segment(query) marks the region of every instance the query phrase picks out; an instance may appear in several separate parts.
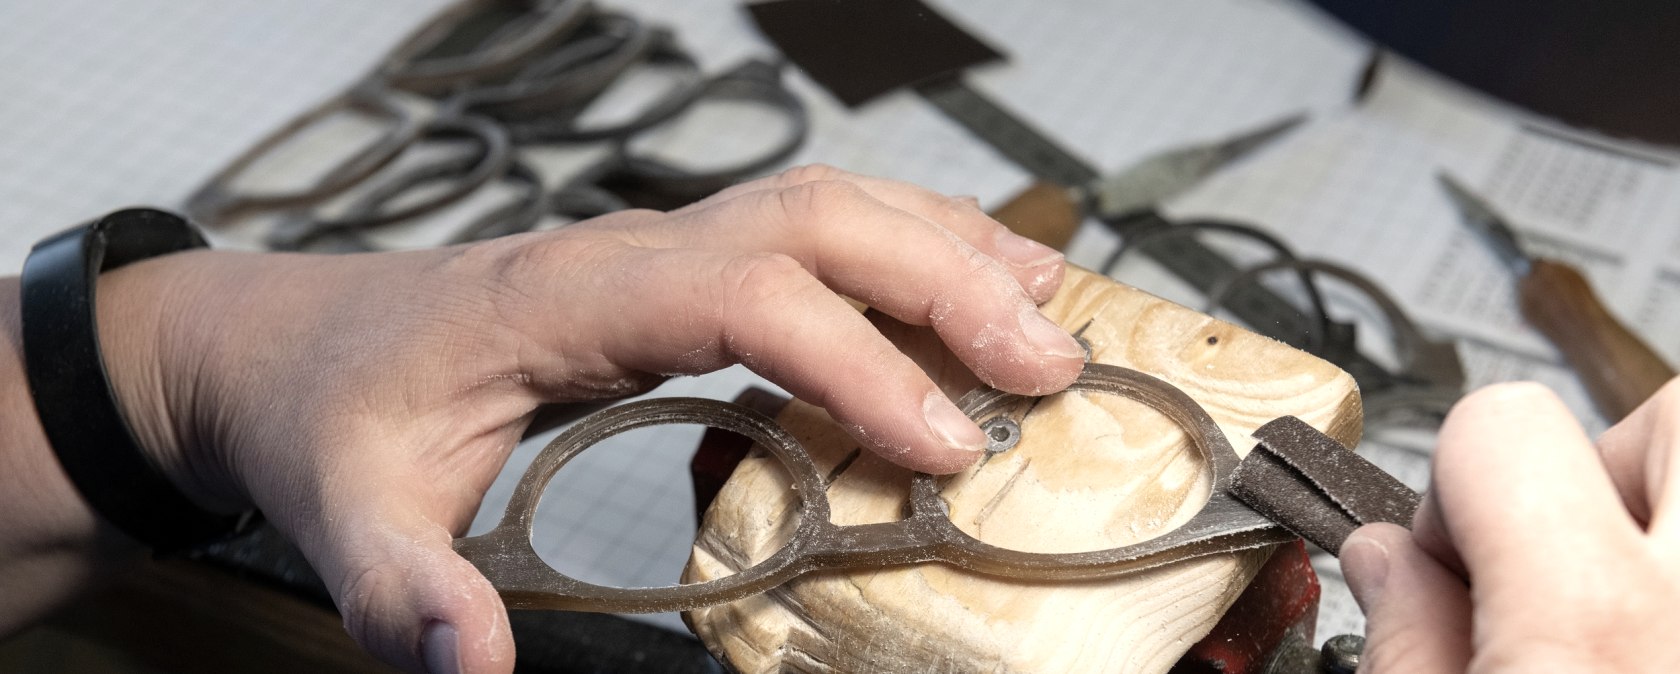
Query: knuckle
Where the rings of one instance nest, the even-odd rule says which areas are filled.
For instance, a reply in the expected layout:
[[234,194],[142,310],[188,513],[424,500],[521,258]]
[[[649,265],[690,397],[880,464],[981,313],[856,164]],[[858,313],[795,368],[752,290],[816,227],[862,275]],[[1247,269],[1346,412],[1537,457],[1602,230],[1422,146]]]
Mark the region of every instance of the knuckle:
[[580,232],[534,234],[524,237],[512,237],[471,246],[462,251],[452,264],[469,277],[487,285],[493,297],[509,296],[528,299],[530,293],[538,289],[560,287],[561,277],[583,266],[588,266],[610,255],[611,250],[623,246],[616,238]]
[[814,280],[797,260],[785,254],[765,252],[737,257],[726,264],[721,275],[724,284],[725,300],[722,304],[729,309],[729,316],[750,315],[757,313],[760,308],[784,303],[792,296],[808,291]]
[[517,360],[520,346],[543,341],[542,334],[531,332],[544,322],[543,316],[554,308],[557,290],[576,287],[587,278],[606,278],[610,270],[625,266],[627,246],[613,236],[573,233],[541,233],[498,239],[455,249],[412,290],[418,294],[416,308],[428,308],[429,313],[411,312],[413,316],[427,318],[425,325],[448,332],[446,343],[456,343],[456,337],[471,335],[476,348]]
[[815,163],[792,167],[781,172],[776,178],[776,184],[781,187],[790,187],[812,182],[838,181],[844,178],[847,173],[837,168],[823,163]]
[[338,603],[343,616],[344,629],[358,642],[368,648],[377,644],[377,632],[375,620],[377,612],[375,604],[376,598],[397,582],[389,572],[382,570],[380,565],[371,564],[346,578],[339,584]]
[[439,263],[439,274],[427,275],[443,279],[452,284],[459,284],[465,281],[475,281],[496,287],[526,285],[534,271],[553,268],[559,257],[546,236],[525,235],[480,242],[455,249]]
[[719,347],[732,359],[773,378],[775,367],[765,352],[780,350],[779,344],[788,338],[786,326],[777,324],[786,321],[790,311],[816,303],[815,293],[827,290],[793,258],[779,253],[756,253],[735,258],[726,264],[722,273],[717,325]]
[[563,254],[547,240],[536,240],[510,246],[487,262],[487,272],[484,276],[485,307],[494,309],[497,316],[515,316],[536,301],[536,288],[552,287],[557,271],[564,268]]
[[[939,194],[934,194],[947,217],[954,220],[958,220],[984,214],[978,202],[974,197],[956,197]],[[985,231],[988,236],[996,236],[998,229],[1004,229],[1003,224],[994,222],[994,226]]]
[[558,268],[565,263],[564,254],[551,238],[530,241],[511,246],[491,263],[492,272],[489,278],[494,280],[498,286],[517,288],[533,282],[533,276],[541,278],[551,271]]
[[[665,219],[669,214],[660,211],[646,208],[631,208],[609,213],[566,225],[561,229],[561,233],[575,233],[584,231],[597,232],[612,232],[630,237],[639,226]],[[557,234],[549,231],[548,236],[552,237]]]
[[995,259],[976,248],[966,244],[952,245],[956,275],[952,275],[954,281],[978,288],[991,288],[995,286],[1007,286],[1013,284],[1013,280]]
[[847,210],[866,196],[859,187],[843,181],[828,180],[805,182],[776,191],[777,203],[783,220],[790,224],[803,225],[821,223],[835,213]]

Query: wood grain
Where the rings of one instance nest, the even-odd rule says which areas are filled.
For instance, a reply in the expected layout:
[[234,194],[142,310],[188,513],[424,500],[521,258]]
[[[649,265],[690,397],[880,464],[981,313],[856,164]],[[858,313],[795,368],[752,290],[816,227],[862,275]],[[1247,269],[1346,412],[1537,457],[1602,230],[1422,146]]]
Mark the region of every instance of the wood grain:
[[1609,312],[1580,271],[1566,264],[1544,259],[1533,260],[1531,271],[1519,282],[1520,306],[1524,317],[1551,340],[1582,379],[1601,414],[1612,423],[1623,419],[1673,377],[1675,372],[1654,350]]
[[[1183,562],[1122,578],[1076,583],[1038,583],[986,577],[937,564],[807,576],[764,595],[688,613],[685,619],[715,655],[739,672],[1163,672],[1216,622],[1270,553],[1270,549]],[[1181,430],[1163,416],[1135,402],[1102,395],[1066,394],[1049,398],[1025,420],[1021,445],[946,481],[942,492],[957,526],[991,544],[1043,553],[1100,549],[1148,539],[1189,518],[1206,498],[1210,479]],[[1293,413],[1350,445],[1360,436],[1360,399],[1351,377],[1325,362],[1280,343],[1072,267],[1063,290],[1043,310],[1066,327],[1083,330],[1097,361],[1137,368],[1173,383],[1204,405],[1243,455],[1253,443],[1245,434],[1276,416]],[[794,504],[785,474],[775,460],[756,453],[741,464],[707,513],[685,574],[685,583],[721,577],[770,555],[785,538]],[[909,473],[857,448],[820,410],[795,402],[779,416],[827,472],[844,463],[828,489],[836,524],[896,521],[907,495]],[[926,331],[876,316],[871,318],[956,397],[974,386],[976,380]]]
[[1016,233],[1059,250],[1064,249],[1075,234],[1083,219],[1080,204],[1072,197],[1068,188],[1050,183],[1036,182],[1015,195],[991,213],[992,217],[1007,226]]

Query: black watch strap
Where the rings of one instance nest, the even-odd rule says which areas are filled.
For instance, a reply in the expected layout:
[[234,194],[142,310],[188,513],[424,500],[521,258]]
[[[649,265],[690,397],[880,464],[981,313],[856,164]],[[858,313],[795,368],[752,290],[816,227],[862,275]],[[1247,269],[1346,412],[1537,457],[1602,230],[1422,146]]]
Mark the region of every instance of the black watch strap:
[[177,489],[142,450],[136,437],[120,411],[99,346],[95,307],[95,287],[99,273],[139,260],[208,245],[196,228],[177,215],[153,209],[128,209],[44,239],[31,250],[21,277],[21,314],[25,365],[34,403],[47,438],[69,478],[92,508],[122,531],[164,555],[234,533],[249,519],[249,513],[232,516],[203,510]]

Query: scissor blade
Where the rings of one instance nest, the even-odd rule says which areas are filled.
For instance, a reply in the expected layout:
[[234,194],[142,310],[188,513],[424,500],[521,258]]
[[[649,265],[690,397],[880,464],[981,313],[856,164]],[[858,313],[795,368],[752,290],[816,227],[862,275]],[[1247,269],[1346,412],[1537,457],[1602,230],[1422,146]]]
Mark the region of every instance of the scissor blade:
[[1142,211],[1182,193],[1229,164],[1272,142],[1306,120],[1306,115],[1298,113],[1265,126],[1224,140],[1172,150],[1151,156],[1120,172],[1088,184],[1085,189],[1094,215],[1100,218],[1111,218]]
[[1523,247],[1503,216],[1490,204],[1446,172],[1439,172],[1437,178],[1462,215],[1463,221],[1492,247],[1496,253],[1519,277],[1526,276],[1530,268],[1532,258]]

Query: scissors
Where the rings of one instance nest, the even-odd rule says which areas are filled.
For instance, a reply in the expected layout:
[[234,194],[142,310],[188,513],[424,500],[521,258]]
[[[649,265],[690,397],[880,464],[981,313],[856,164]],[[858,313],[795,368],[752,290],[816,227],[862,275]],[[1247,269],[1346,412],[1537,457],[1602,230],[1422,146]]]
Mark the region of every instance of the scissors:
[[[938,562],[992,576],[1045,581],[1069,581],[1116,577],[1184,560],[1263,547],[1292,540],[1296,531],[1333,553],[1358,525],[1381,520],[1408,526],[1419,501],[1417,494],[1299,419],[1284,416],[1255,431],[1259,446],[1240,460],[1216,423],[1193,399],[1169,383],[1137,370],[1090,362],[1068,391],[1122,396],[1150,406],[1181,426],[1214,475],[1210,495],[1197,514],[1175,529],[1150,540],[1106,550],[1070,553],[1041,553],[1012,550],[983,543],[952,524],[933,475],[915,475],[905,518],[897,522],[842,526],[831,523],[824,478],[797,438],[770,418],[747,407],[697,398],[664,398],[620,405],[588,416],[543,448],[516,486],[499,525],[483,535],[455,540],[454,549],[487,576],[509,607],[633,613],[686,610],[746,598],[810,572]],[[538,502],[549,481],[584,450],[616,434],[660,424],[699,424],[738,433],[756,442],[785,466],[800,504],[795,532],[779,551],[739,573],[699,583],[655,588],[614,588],[581,581],[551,567],[536,554],[531,540]],[[1015,410],[1030,409],[1037,399],[981,387],[957,403],[988,432],[988,453],[1007,451],[1020,437],[1019,420],[1010,416]]]
[[[566,38],[588,18],[588,2],[574,1],[534,4],[510,14],[515,4],[490,0],[464,0],[445,9],[399,44],[370,72],[339,94],[275,130],[208,180],[187,200],[186,211],[195,221],[212,226],[254,211],[315,205],[349,189],[383,167],[430,131],[456,122],[456,133],[484,133],[484,123],[461,122],[470,94],[455,94],[447,105],[434,105],[424,94],[458,91],[480,79],[504,73],[538,56],[542,49]],[[382,130],[372,141],[322,170],[307,186],[288,190],[240,190],[237,186],[261,160],[337,115],[349,113],[372,119]],[[484,145],[495,145],[495,138],[485,138]]]
[[[534,169],[521,159],[494,155],[504,166],[498,174],[484,171],[497,147],[416,167],[373,187],[354,200],[343,215],[331,218],[307,208],[284,218],[270,233],[269,244],[276,249],[333,252],[363,252],[378,248],[362,235],[372,228],[409,219],[453,202],[492,179],[517,184],[519,195],[505,205],[477,217],[444,243],[452,244],[535,230],[549,215],[570,222],[630,208],[669,210],[695,201],[743,179],[767,172],[796,152],[808,134],[809,121],[804,104],[781,84],[781,65],[753,59],[703,81],[686,99],[686,104],[676,115],[639,128],[625,128],[621,135],[610,140],[608,154],[550,191]],[[729,165],[695,170],[637,149],[640,139],[682,119],[682,113],[706,103],[726,101],[758,106],[785,117],[783,132],[763,150]]]
[[[1331,362],[1353,375],[1366,399],[1370,419],[1381,419],[1415,413],[1438,421],[1463,392],[1465,372],[1454,344],[1426,336],[1381,285],[1351,269],[1328,261],[1300,258],[1285,242],[1256,224],[1210,219],[1172,220],[1159,211],[1160,203],[1184,193],[1212,175],[1273,142],[1305,120],[1297,114],[1223,139],[1165,151],[1075,190],[1086,211],[1120,234],[1123,240],[1102,266],[1102,272],[1111,276],[1127,254],[1133,251],[1169,247],[1205,231],[1245,238],[1272,252],[1273,260],[1221,275],[1215,273],[1197,281],[1209,299],[1205,311],[1268,300],[1260,281],[1268,273],[1289,272],[1300,281],[1306,310],[1284,304],[1266,311],[1270,315],[1295,316],[1295,320],[1253,324],[1254,328],[1269,336],[1296,345]],[[1357,349],[1355,324],[1336,320],[1328,311],[1319,282],[1321,276],[1332,277],[1348,285],[1377,307],[1389,325],[1399,363],[1392,369],[1365,358]]]
[[[670,31],[572,0],[535,3],[465,0],[447,9],[389,53],[379,66],[349,89],[275,131],[214,176],[188,199],[187,210],[196,220],[213,225],[262,211],[283,213],[266,237],[269,247],[285,250],[356,251],[375,248],[362,234],[374,228],[417,219],[459,202],[491,182],[513,183],[514,200],[480,215],[444,242],[453,243],[530,230],[550,214],[576,219],[630,207],[671,209],[769,169],[797,150],[809,128],[804,107],[781,83],[778,66],[757,60],[708,78]],[[646,134],[676,121],[699,104],[723,99],[769,108],[789,120],[786,133],[766,150],[728,166],[694,171],[634,149]],[[323,167],[301,188],[268,190],[243,188],[261,163],[343,114],[362,117],[379,127],[373,139]],[[539,170],[518,151],[524,146],[608,143],[608,157],[549,192]],[[607,122],[588,122],[590,107],[630,72],[657,70],[666,84],[627,117]],[[416,165],[400,158],[419,147],[463,144],[468,148]]]

